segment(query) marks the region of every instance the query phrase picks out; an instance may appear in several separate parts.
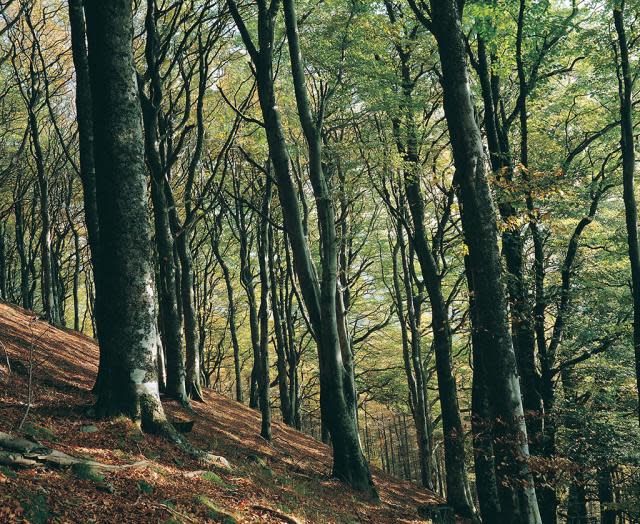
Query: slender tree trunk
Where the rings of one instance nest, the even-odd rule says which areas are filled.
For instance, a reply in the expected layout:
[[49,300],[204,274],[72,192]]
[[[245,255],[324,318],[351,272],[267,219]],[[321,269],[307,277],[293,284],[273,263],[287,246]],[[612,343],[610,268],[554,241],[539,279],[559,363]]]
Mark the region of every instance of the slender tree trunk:
[[181,269],[180,284],[183,311],[186,355],[186,384],[187,394],[195,400],[204,401],[201,386],[201,373],[197,324],[197,316],[195,307],[193,257],[190,246],[190,230],[185,228],[176,240]]
[[[78,128],[80,164],[80,175],[83,191],[83,207],[93,274],[93,283],[96,290],[92,316],[93,334],[95,338],[99,339],[102,311],[100,300],[102,296],[99,248],[100,244],[99,229],[96,195],[96,182],[91,91],[87,50],[85,17],[82,0],[69,0],[69,15],[71,35],[72,56],[75,70],[76,102],[76,117]],[[100,350],[98,373],[94,387],[94,391],[99,387],[105,368],[103,351]]]
[[145,159],[151,175],[151,198],[153,206],[155,241],[159,264],[158,299],[161,322],[161,335],[166,358],[166,394],[188,406],[188,400],[185,381],[186,376],[182,343],[182,328],[178,311],[178,298],[175,285],[177,270],[174,257],[174,242],[170,224],[169,207],[165,194],[165,171],[158,145],[160,141],[160,133],[159,120],[163,96],[162,83],[159,71],[158,48],[159,44],[156,23],[155,1],[148,0],[145,20],[146,36],[145,56],[150,79],[148,97],[142,84],[138,85],[142,107]]
[[23,200],[23,194],[14,202],[15,227],[16,249],[18,253],[20,268],[20,294],[22,307],[26,309],[31,309],[29,286],[29,266],[24,239],[25,230]]
[[445,459],[447,491],[447,501],[459,515],[469,518],[474,518],[475,510],[465,468],[464,434],[459,410],[456,384],[452,369],[451,354],[452,341],[447,308],[443,295],[441,278],[435,258],[427,242],[427,233],[424,226],[424,203],[420,186],[418,147],[412,96],[414,86],[408,64],[408,56],[400,49],[402,72],[403,106],[407,139],[405,144],[400,140],[399,123],[395,124],[397,145],[400,153],[404,155],[409,167],[405,171],[404,176],[407,200],[414,230],[411,240],[417,255],[431,305],[433,333],[433,345],[436,358],[436,368],[445,442]]
[[261,211],[258,240],[259,273],[260,277],[260,298],[259,315],[260,326],[258,379],[261,416],[261,435],[266,441],[271,441],[270,380],[269,357],[269,302],[271,293],[267,258],[270,251],[268,227],[271,196],[271,179],[267,176],[266,185],[264,189],[263,201]]
[[275,238],[273,227],[269,226],[269,242],[268,265],[271,290],[271,306],[275,339],[275,346],[277,358],[276,362],[278,375],[277,378],[279,390],[280,404],[280,408],[284,423],[292,427],[294,426],[294,420],[289,389],[289,374],[287,368],[286,339],[285,328],[282,322],[281,308],[282,302],[282,289],[278,285],[278,280],[276,277],[276,253]]
[[332,201],[322,169],[320,134],[310,124],[312,120],[308,104],[300,51],[297,39],[297,22],[293,2],[285,2],[285,17],[299,116],[308,143],[310,175],[317,203],[323,253],[322,283],[320,283],[313,264],[299,209],[298,194],[291,176],[286,141],[275,96],[273,77],[273,58],[274,24],[278,2],[268,6],[264,0],[258,1],[258,30],[259,50],[254,44],[233,0],[227,0],[230,10],[254,63],[260,103],[270,155],[278,186],[278,192],[285,225],[293,254],[294,265],[301,291],[317,341],[319,358],[322,420],[331,434],[333,449],[333,475],[357,489],[377,498],[368,465],[361,450],[356,424],[345,393],[345,369],[338,336],[336,315],[337,247]]
[[624,22],[624,11],[625,1],[621,0],[614,8],[613,13],[614,23],[618,39],[619,64],[616,64],[618,74],[621,128],[621,140],[623,179],[623,194],[627,232],[629,257],[631,268],[632,293],[634,318],[633,325],[633,339],[636,367],[636,376],[638,395],[638,416],[640,422],[640,248],[638,238],[638,216],[634,188],[635,156],[633,122],[633,106],[632,99],[633,79],[629,56],[629,52]]
[[334,456],[333,472],[335,476],[349,483],[355,488],[369,493],[377,497],[368,466],[361,449],[354,406],[355,385],[353,381],[353,364],[350,352],[340,344],[338,321],[336,309],[337,273],[337,243],[334,210],[329,186],[322,167],[322,145],[319,127],[313,123],[307,92],[302,56],[298,40],[297,19],[294,0],[283,0],[285,22],[298,115],[308,145],[310,178],[316,200],[322,250],[322,276],[320,284],[320,293],[311,298],[313,307],[319,306],[313,317],[320,316],[320,322],[316,321],[314,326],[318,340],[320,363],[321,401],[325,406],[324,412],[331,434]]
[[49,183],[44,162],[44,154],[41,147],[40,138],[40,132],[34,108],[30,106],[28,119],[36,165],[38,187],[41,234],[40,242],[42,282],[41,294],[43,309],[47,319],[54,325],[60,325],[60,320],[54,287],[52,264],[51,237],[51,223],[49,205]]
[[[251,260],[251,249],[249,243],[249,226],[246,222],[244,207],[242,203],[236,203],[236,215],[240,245],[240,258],[241,272],[240,279],[246,294],[249,313],[249,324],[252,350],[253,354],[253,364],[250,379],[250,387],[249,406],[254,409],[259,408],[259,385],[258,380],[260,356],[260,327],[259,322],[258,307],[255,294],[255,287],[253,271],[253,266]],[[238,194],[240,189],[236,186]]]
[[3,222],[0,226],[0,299],[5,301],[8,299],[7,290],[7,273],[8,269],[6,247],[6,239],[7,231],[6,222]]
[[[429,414],[428,409],[428,402],[423,393],[426,389],[422,387],[422,381],[415,369],[413,360],[416,352],[420,347],[420,330],[416,323],[416,316],[414,310],[414,301],[412,285],[408,274],[406,260],[406,251],[403,240],[403,231],[398,223],[397,230],[397,242],[393,249],[393,279],[397,314],[401,330],[404,365],[410,392],[411,407],[415,425],[421,470],[421,483],[423,487],[433,490],[433,452],[428,423]],[[402,281],[405,289],[407,310],[406,316],[400,284],[400,272],[398,261],[398,254],[402,259]],[[411,340],[408,336],[411,332]],[[410,329],[406,328],[409,323]],[[418,361],[421,356],[417,355]]]
[[220,239],[222,215],[216,216],[215,232],[212,233],[211,244],[213,253],[222,271],[227,293],[228,313],[228,320],[233,350],[235,382],[236,400],[242,403],[244,400],[243,395],[241,371],[240,358],[240,349],[237,335],[236,316],[236,305],[234,295],[233,284],[228,266],[220,252],[219,243]]

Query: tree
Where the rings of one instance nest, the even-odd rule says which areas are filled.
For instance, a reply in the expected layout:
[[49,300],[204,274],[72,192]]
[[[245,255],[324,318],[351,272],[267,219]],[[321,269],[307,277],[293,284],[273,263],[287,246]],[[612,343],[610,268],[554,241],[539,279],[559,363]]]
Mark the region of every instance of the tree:
[[147,190],[140,106],[134,73],[132,44],[133,24],[131,1],[125,0],[117,3],[94,3],[86,7],[88,48],[94,128],[94,155],[96,163],[96,194],[100,234],[100,259],[102,263],[102,299],[104,322],[99,341],[104,357],[105,370],[97,391],[96,413],[100,416],[126,415],[142,425],[145,430],[167,434],[180,439],[166,419],[159,395],[157,371],[157,348],[156,301],[153,270],[151,262],[151,241],[148,217]]
[[427,20],[423,12],[412,3],[417,16],[426,23],[436,38],[441,65],[445,115],[447,120],[456,171],[454,183],[457,187],[465,242],[469,251],[468,277],[473,283],[475,313],[472,317],[476,343],[482,356],[482,369],[476,369],[474,373],[492,373],[493,380],[486,382],[494,418],[493,441],[499,487],[501,491],[501,518],[507,521],[540,523],[540,516],[531,472],[527,463],[529,451],[515,357],[508,321],[508,316],[497,237],[496,218],[486,172],[482,140],[471,97],[466,59],[466,51],[457,4],[450,0],[433,0],[431,4],[431,20]]

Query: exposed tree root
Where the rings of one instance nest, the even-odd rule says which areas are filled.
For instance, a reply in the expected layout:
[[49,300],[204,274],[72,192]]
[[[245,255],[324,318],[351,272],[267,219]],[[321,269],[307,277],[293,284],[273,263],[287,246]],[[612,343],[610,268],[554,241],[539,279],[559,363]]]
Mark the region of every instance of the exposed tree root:
[[85,459],[74,457],[63,452],[45,447],[38,443],[22,438],[13,436],[7,433],[0,432],[0,464],[18,467],[31,468],[45,466],[68,467],[79,464],[105,471],[116,471],[133,467],[141,467],[147,465],[150,461],[140,461],[132,464],[122,465],[111,465]]

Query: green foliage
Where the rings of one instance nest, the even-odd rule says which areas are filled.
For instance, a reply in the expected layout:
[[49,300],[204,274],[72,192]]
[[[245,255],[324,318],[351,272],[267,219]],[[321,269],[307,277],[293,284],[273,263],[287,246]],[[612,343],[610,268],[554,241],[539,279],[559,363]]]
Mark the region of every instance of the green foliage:
[[212,471],[208,471],[202,474],[202,478],[207,481],[214,485],[227,489],[234,489],[234,486],[223,479],[216,473]]
[[237,524],[238,522],[234,516],[220,508],[208,498],[201,495],[196,496],[196,501],[207,508],[207,513],[209,518],[220,524]]
[[141,479],[137,483],[139,491],[143,494],[150,496],[154,493],[155,489],[153,485]]
[[22,506],[24,510],[26,519],[32,524],[46,524],[52,516],[52,513],[49,507],[47,498],[42,492],[28,492],[24,494],[22,501]]
[[1,465],[0,466],[0,473],[11,479],[13,479],[17,478],[17,473],[5,466]]

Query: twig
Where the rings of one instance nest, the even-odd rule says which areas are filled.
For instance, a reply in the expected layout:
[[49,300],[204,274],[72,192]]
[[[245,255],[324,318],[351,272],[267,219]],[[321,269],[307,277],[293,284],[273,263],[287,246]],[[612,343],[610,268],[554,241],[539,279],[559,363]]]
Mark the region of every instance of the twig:
[[289,524],[300,524],[300,521],[296,519],[269,507],[255,504],[251,506],[253,509],[267,513]]
[[161,503],[157,506],[167,511],[174,516],[179,518],[184,519],[190,522],[197,524],[197,522],[187,515],[181,513],[175,510],[164,504]]

